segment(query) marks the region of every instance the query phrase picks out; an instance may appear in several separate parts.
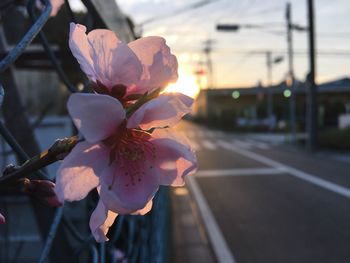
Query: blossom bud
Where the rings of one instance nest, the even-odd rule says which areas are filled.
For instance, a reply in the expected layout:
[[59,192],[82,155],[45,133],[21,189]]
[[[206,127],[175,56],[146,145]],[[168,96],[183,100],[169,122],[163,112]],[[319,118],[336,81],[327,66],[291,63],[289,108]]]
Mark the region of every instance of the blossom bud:
[[0,215],[0,224],[4,224],[6,222],[5,218],[1,213]]
[[31,195],[37,198],[47,204],[51,206],[56,207],[61,206],[62,204],[58,199],[54,191],[55,184],[53,182],[46,180],[27,180],[25,184],[24,185],[23,191],[27,194]]

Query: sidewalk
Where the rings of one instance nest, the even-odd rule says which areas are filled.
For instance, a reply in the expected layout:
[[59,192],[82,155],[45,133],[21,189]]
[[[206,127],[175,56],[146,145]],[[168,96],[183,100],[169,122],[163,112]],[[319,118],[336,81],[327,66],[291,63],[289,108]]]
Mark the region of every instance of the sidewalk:
[[172,257],[170,262],[175,263],[191,263],[195,262],[208,263],[214,263],[216,262],[205,232],[204,227],[201,222],[200,216],[197,209],[196,205],[192,199],[187,187],[179,187],[175,188],[171,188],[170,194],[172,210]]

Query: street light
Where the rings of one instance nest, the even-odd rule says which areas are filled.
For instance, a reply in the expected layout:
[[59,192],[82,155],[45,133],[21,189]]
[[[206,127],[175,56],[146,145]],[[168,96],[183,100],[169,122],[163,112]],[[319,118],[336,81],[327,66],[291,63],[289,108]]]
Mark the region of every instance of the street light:
[[216,26],[216,29],[219,31],[238,31],[240,29],[240,25],[236,24],[220,24]]
[[233,31],[237,31],[242,28],[248,28],[252,29],[257,28],[263,28],[263,26],[254,24],[218,24],[216,27],[217,30],[220,31],[227,31],[231,32]]

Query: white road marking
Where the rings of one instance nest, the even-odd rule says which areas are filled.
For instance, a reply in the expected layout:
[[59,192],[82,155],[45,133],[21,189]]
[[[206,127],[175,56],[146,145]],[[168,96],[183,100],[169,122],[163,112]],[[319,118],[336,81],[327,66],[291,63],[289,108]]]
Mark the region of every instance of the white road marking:
[[239,140],[232,140],[232,144],[233,144],[240,148],[247,149],[249,149],[254,145],[251,143]]
[[270,149],[269,145],[267,143],[251,139],[245,139],[245,141],[251,143],[253,146],[258,148],[261,149],[265,150],[266,149]]
[[205,139],[202,139],[201,142],[204,148],[208,149],[209,150],[216,150],[218,148],[217,145],[210,141]]
[[187,183],[190,190],[197,204],[201,214],[204,223],[215,254],[216,258],[219,263],[235,263],[235,260],[230,249],[227,244],[220,229],[217,224],[213,215],[199,187],[196,181],[193,177],[189,176],[187,179]]
[[256,147],[260,149],[265,150],[270,149],[270,146],[268,144],[261,142],[256,142],[255,144],[255,148]]
[[261,155],[257,154],[253,152],[242,149],[239,148],[222,140],[218,140],[217,143],[222,147],[254,160],[259,162],[270,166],[285,172],[293,176],[330,191],[336,193],[345,197],[350,198],[350,189],[336,184],[307,173],[289,166]]
[[195,177],[206,177],[225,176],[245,176],[266,175],[271,175],[284,173],[285,171],[279,169],[273,168],[244,168],[242,169],[235,169],[215,170],[200,170],[196,172]]

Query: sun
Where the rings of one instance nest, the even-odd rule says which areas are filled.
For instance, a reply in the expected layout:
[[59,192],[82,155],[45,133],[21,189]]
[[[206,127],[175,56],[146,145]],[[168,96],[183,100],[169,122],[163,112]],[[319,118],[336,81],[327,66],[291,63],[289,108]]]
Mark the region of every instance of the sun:
[[164,91],[165,92],[179,92],[184,94],[193,98],[196,98],[200,90],[200,88],[197,83],[196,81],[196,77],[193,75],[186,74],[184,73],[180,73],[179,76],[178,80],[176,83],[172,83],[168,85]]

